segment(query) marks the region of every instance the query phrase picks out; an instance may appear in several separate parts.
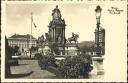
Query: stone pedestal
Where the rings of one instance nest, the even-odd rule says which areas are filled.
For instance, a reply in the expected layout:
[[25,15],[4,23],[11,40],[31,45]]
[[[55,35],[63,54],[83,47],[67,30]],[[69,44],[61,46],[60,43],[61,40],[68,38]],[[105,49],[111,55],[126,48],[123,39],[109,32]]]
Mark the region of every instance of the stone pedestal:
[[95,75],[103,75],[104,74],[103,63],[103,59],[105,58],[101,57],[92,57],[93,65],[93,69],[91,73]]
[[78,49],[78,48],[77,44],[73,43],[68,43],[67,45],[66,43],[65,51],[66,55],[72,55],[70,56],[74,55],[77,55]]
[[46,55],[51,52],[51,49],[50,49],[48,44],[45,44],[43,50],[43,54]]
[[[68,43],[64,45],[62,44],[58,44],[58,48],[60,53],[58,54],[61,55],[69,55],[70,56],[77,55],[78,51],[78,47],[77,44],[73,43]],[[44,55],[46,55],[52,50],[49,48],[49,44],[45,44],[43,50]]]

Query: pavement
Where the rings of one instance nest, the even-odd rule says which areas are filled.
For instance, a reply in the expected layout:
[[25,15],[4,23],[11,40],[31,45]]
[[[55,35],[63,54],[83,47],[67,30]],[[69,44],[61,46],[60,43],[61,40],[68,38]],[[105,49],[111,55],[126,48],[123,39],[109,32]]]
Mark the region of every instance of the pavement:
[[50,79],[56,78],[56,75],[55,74],[50,72],[46,70],[41,70],[41,69],[38,64],[38,60],[18,60],[19,64],[18,66],[11,66],[11,72],[12,76],[10,77],[15,78],[46,78],[44,79],[48,78],[52,78]]

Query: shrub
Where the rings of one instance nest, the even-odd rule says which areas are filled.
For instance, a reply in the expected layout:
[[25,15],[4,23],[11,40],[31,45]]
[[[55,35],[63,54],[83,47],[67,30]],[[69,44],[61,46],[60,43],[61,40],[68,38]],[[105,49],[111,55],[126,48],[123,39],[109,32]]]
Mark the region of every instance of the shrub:
[[48,55],[43,55],[39,60],[38,62],[40,67],[42,68],[40,69],[45,69],[49,66],[56,66],[55,61],[55,60],[54,56]]
[[62,77],[69,78],[79,78],[80,76],[88,78],[86,77],[88,77],[88,73],[92,70],[91,62],[91,58],[88,56],[78,55],[80,56],[74,56],[66,57],[66,59],[61,61],[59,67],[59,71],[61,72],[62,76]]
[[42,56],[42,54],[40,53],[36,53],[34,58],[39,60]]

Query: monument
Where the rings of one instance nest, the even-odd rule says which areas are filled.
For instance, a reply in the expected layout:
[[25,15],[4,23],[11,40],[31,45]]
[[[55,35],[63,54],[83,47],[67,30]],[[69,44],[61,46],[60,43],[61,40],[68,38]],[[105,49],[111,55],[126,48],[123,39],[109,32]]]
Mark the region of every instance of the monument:
[[52,15],[51,13],[52,17],[52,22],[51,20],[48,26],[48,33],[45,33],[45,38],[46,36],[45,43],[43,50],[45,56],[46,53],[47,55],[49,51],[50,51],[57,55],[73,55],[77,54],[77,46],[78,48],[77,44],[78,42],[77,40],[79,36],[80,35],[72,33],[72,37],[71,37],[67,39],[66,39],[65,35],[65,31],[66,27],[65,29],[66,26],[64,18],[63,20],[62,17],[61,13],[58,7],[58,4],[55,9],[52,10]]
[[52,39],[51,38],[52,42],[63,43],[64,43],[65,37],[65,29],[66,23],[65,25],[65,20],[61,18],[61,13],[59,9],[58,10],[58,6],[56,6],[56,7],[52,12],[52,18],[53,18],[51,22],[50,21],[48,28],[49,26],[49,35],[50,35]]

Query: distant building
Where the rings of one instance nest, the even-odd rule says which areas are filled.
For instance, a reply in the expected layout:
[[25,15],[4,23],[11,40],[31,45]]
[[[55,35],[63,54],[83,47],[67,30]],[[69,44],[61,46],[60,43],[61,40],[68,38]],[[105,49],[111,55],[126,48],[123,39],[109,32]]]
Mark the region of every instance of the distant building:
[[[25,35],[14,34],[13,36],[12,34],[12,36],[8,38],[8,42],[9,46],[14,47],[14,46],[18,46],[20,51],[27,51],[30,47],[30,35],[29,34]],[[37,45],[37,39],[33,37],[32,38],[32,42],[31,46],[36,47]]]
[[[101,27],[99,29],[99,46],[101,49],[101,54],[104,55],[105,53],[105,29]],[[98,29],[96,27],[95,32],[95,44],[97,48],[98,35]]]

